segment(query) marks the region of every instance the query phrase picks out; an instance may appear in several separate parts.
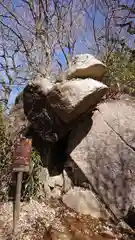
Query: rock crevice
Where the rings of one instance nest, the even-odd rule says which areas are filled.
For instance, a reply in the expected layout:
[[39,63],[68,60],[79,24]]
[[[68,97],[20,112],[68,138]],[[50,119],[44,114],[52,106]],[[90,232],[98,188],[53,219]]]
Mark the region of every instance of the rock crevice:
[[135,152],[135,147],[134,147],[127,142],[118,132],[116,132],[114,128],[104,119],[103,115],[99,109],[98,110],[103,118],[104,121],[113,132],[126,144],[129,148]]

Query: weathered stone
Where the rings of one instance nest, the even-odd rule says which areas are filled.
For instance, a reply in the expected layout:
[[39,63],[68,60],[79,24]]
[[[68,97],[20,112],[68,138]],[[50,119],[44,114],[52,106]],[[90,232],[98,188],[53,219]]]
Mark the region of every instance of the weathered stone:
[[63,193],[66,193],[67,192],[72,188],[73,184],[71,179],[67,174],[65,170],[63,172],[63,190],[62,188]]
[[24,112],[27,117],[29,121],[32,125],[34,129],[37,133],[42,139],[42,140],[50,142],[55,142],[60,138],[66,134],[67,129],[66,129],[64,124],[54,112],[47,102],[46,95],[36,86],[38,85],[27,85],[24,90],[23,93]]
[[37,88],[37,91],[41,92],[45,95],[46,95],[50,92],[54,85],[51,80],[53,79],[49,78],[45,78],[40,74],[38,74],[35,79],[30,82],[29,81],[29,85],[34,86]]
[[63,200],[64,204],[65,204],[72,209],[81,214],[90,215],[93,217],[98,218],[103,217],[102,214],[102,207],[98,200],[97,200],[95,196],[92,192],[88,190],[84,190],[80,188],[74,187],[74,188],[70,190],[63,196]]
[[37,193],[37,197],[41,199],[44,199],[49,200],[51,197],[51,190],[48,183],[49,182],[48,178],[49,180],[49,176],[48,169],[46,168],[40,167],[39,170],[38,175],[39,185]]
[[105,64],[104,64],[97,59],[92,55],[88,54],[79,54],[81,55],[77,55],[73,60],[70,65],[71,66],[67,71],[65,74],[66,74],[68,80],[74,78],[92,78],[97,80],[101,80],[103,77],[105,73],[106,68]]
[[52,188],[54,188],[56,186],[62,187],[63,185],[63,177],[62,174],[55,176],[50,177],[52,176],[50,176],[48,180],[48,185]]
[[117,228],[123,231],[123,232],[132,233],[133,231],[133,230],[125,221],[121,220],[120,221],[117,226]]
[[57,186],[52,190],[52,198],[56,199],[60,199],[62,194],[61,193],[61,188]]
[[112,240],[110,239],[116,240],[116,236],[110,231],[103,231],[103,233],[102,231],[100,235],[105,239],[110,240]]
[[135,133],[134,129],[135,117],[135,108],[134,101],[127,100],[121,99],[122,100],[111,101],[106,103],[102,103],[99,107],[99,111],[95,112],[93,118],[93,124],[87,135],[82,139],[81,137],[86,128],[87,122],[90,118],[86,118],[85,121],[77,125],[75,129],[71,133],[69,140],[68,153],[76,164],[84,174],[89,181],[91,185],[98,195],[106,205],[113,212],[117,218],[122,217],[127,213],[130,206],[134,206],[135,202],[135,150],[134,146],[135,142]]
[[[14,126],[15,128],[16,126],[18,133],[21,129],[22,132],[24,130],[25,132],[25,129],[30,127],[30,121],[29,123],[25,114],[24,107],[23,101],[24,103],[24,92],[22,91],[16,98],[15,103],[11,111],[11,115],[10,122],[12,119]],[[38,74],[34,80],[30,82],[29,83],[29,88],[33,88],[36,89],[37,92],[40,92],[44,94],[45,95],[53,88],[53,84],[49,78],[43,78],[42,75]]]
[[56,84],[56,85],[50,92],[47,96],[47,100],[48,102],[59,117],[61,120],[67,123],[75,119],[80,115],[84,113],[90,108],[92,108],[91,109],[97,105],[106,92],[108,88],[107,86],[97,81],[87,78],[89,79],[81,80],[77,80],[66,82],[62,84]]

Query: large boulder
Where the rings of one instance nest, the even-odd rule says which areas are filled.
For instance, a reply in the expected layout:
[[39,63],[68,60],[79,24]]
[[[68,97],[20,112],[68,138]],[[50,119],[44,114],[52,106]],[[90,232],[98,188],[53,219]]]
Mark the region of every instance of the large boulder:
[[99,103],[101,99],[105,94],[108,88],[108,87],[100,82],[96,81],[92,79],[88,78],[89,79],[79,80],[81,79],[69,81],[62,84],[56,84],[56,85],[50,92],[47,96],[47,99],[48,103],[56,113],[63,122],[68,123],[78,118],[80,115],[85,113],[89,109],[93,110],[92,109]]
[[24,112],[30,122],[35,130],[43,140],[51,142],[55,142],[64,137],[71,127],[66,124],[77,118],[82,114],[84,114],[90,108],[91,112],[93,109],[101,99],[108,89],[106,85],[91,79],[79,80],[67,82],[60,84],[55,84],[54,86],[50,86],[48,82],[44,79],[45,80],[32,82],[28,84],[25,88],[23,92],[23,100]]
[[68,70],[67,70],[65,74],[67,79],[69,80],[73,78],[92,78],[98,80],[102,80],[103,77],[105,73],[106,69],[106,68],[105,64],[104,64],[93,56],[94,55],[88,54],[79,54],[81,55],[76,55],[73,59]]
[[48,103],[46,98],[46,94],[43,90],[48,88],[46,87],[43,88],[35,84],[28,84],[25,88],[23,92],[23,100],[24,112],[27,117],[29,121],[32,125],[34,129],[41,138],[45,141],[47,141],[51,143],[58,141],[61,137],[65,136],[66,132],[67,129],[65,128],[64,124],[61,120],[55,113]]
[[122,217],[127,214],[128,210],[135,205],[135,98],[131,98],[125,96],[119,100],[113,100],[100,104],[99,111],[94,112],[93,120],[93,124],[87,135],[84,137],[83,133],[87,127],[90,120],[88,116],[84,121],[76,125],[75,129],[70,134],[67,153],[70,154],[70,161],[72,160],[75,164],[74,172],[76,172],[77,167],[81,171],[99,197],[113,213],[117,218]]

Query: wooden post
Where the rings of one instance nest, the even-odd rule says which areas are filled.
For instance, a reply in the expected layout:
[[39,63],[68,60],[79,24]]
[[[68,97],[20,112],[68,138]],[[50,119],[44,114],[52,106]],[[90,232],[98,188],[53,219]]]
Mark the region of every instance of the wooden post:
[[16,235],[17,233],[18,228],[16,227],[18,227],[18,223],[20,214],[20,206],[21,190],[22,184],[23,172],[18,172],[17,175],[17,180],[16,193],[15,200],[13,206],[13,234]]
[[18,230],[18,224],[20,213],[20,207],[21,191],[23,176],[23,172],[25,172],[29,173],[30,171],[30,155],[32,148],[32,141],[23,137],[21,138],[20,138],[16,145],[16,146],[13,159],[13,173],[14,171],[17,175],[16,190],[16,192],[15,199],[13,203],[13,234],[14,236],[17,234]]

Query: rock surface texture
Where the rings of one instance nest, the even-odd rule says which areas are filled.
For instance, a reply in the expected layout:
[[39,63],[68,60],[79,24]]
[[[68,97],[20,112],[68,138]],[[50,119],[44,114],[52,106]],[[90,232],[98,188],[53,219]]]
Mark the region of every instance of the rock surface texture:
[[89,77],[98,80],[102,80],[102,79],[104,75],[106,70],[106,66],[100,61],[93,56],[94,55],[86,54],[82,54],[75,56],[75,57],[72,61],[70,65],[70,67],[65,74],[68,80],[72,79],[73,78],[87,78]]
[[107,217],[107,215],[105,212],[105,211],[100,203],[96,198],[96,196],[91,192],[93,191],[86,190],[76,187],[74,187],[74,188],[68,191],[63,197],[63,202],[69,207],[77,212],[81,214],[89,215],[93,217],[98,219],[99,218]]
[[98,104],[101,99],[105,94],[107,90],[107,86],[99,82],[89,78],[86,79],[80,80],[78,80],[74,79],[74,80],[66,82],[62,84],[57,84],[49,94],[48,93],[47,100],[48,102],[54,111],[59,117],[62,121],[67,123],[70,122],[86,112],[89,109],[93,110],[92,109]]
[[[71,65],[75,71],[68,72],[67,79],[71,79],[71,81],[66,81],[60,84],[50,84],[48,80],[37,78],[35,82],[28,85],[25,89],[23,95],[23,102],[24,112],[21,116],[27,116],[33,130],[34,134],[34,140],[38,139],[39,144],[38,146],[42,153],[43,159],[47,158],[49,164],[45,166],[49,169],[53,166],[58,170],[58,175],[65,171],[67,176],[61,175],[61,184],[57,184],[53,178],[49,180],[44,186],[52,197],[53,194],[59,198],[61,194],[68,191],[74,186],[78,186],[83,187],[95,192],[103,204],[118,218],[125,216],[128,212],[135,204],[135,135],[134,131],[135,113],[135,99],[128,96],[123,96],[118,100],[113,100],[106,102],[100,104],[97,110],[92,118],[91,110],[89,114],[87,111],[92,106],[98,104],[108,88],[101,83],[88,78],[92,77],[96,79],[100,76],[100,81],[105,72],[105,65],[90,55],[89,54],[77,56]],[[51,143],[49,159],[46,154],[46,142]],[[50,159],[54,160],[50,165]],[[73,122],[72,126],[68,124]],[[80,115],[83,118],[80,120]]]
[[[85,187],[86,189],[93,190],[101,200],[115,215],[118,218],[125,216],[128,212],[128,210],[135,206],[135,161],[135,134],[134,130],[135,114],[135,98],[126,95],[122,95],[120,100],[111,100],[105,103],[101,103],[98,108],[100,110],[95,112],[92,118],[93,124],[91,122],[91,117],[87,116],[80,122],[75,125],[69,136],[68,143],[68,147],[66,147],[68,161],[66,163],[64,172],[66,173],[66,177],[64,177],[65,173],[58,178],[54,177],[54,179],[45,174],[45,189],[46,195],[52,196],[55,188],[59,191],[59,187],[61,188],[61,192],[66,192],[76,186]],[[15,115],[18,119],[19,124],[19,116],[21,120],[23,115],[19,103],[18,112],[16,106]],[[57,158],[56,163],[59,163],[61,152],[64,147],[60,144],[59,148],[60,154],[58,157],[55,151],[53,157]],[[38,141],[41,146],[45,146],[44,140]],[[61,183],[56,183],[56,179],[60,179]],[[35,140],[38,135],[34,134]],[[11,118],[16,121],[16,117]],[[25,122],[21,124],[25,127]],[[58,143],[56,147],[58,151]],[[49,174],[47,169],[46,168],[47,174]],[[62,155],[61,160],[62,162]]]
[[[105,72],[106,66],[98,60],[91,55],[87,54],[83,54],[76,57],[71,65],[73,67],[73,71],[66,75],[66,81],[62,83],[52,84],[50,83],[48,78],[46,79],[38,75],[35,80],[29,83],[25,88],[23,92],[23,101],[24,111],[28,119],[33,126],[35,130],[43,140],[53,143],[56,142],[67,134],[70,128],[67,124],[72,122],[70,121],[75,120],[81,115],[85,113],[90,107],[92,108],[96,106],[100,101],[105,94],[107,90],[107,86],[90,78],[90,77],[101,79]],[[80,78],[87,78],[88,79],[82,79]],[[71,81],[68,81],[70,77]],[[79,78],[78,80],[75,78]]]
[[122,217],[128,212],[129,208],[135,204],[135,133],[134,129],[135,117],[135,99],[124,96],[121,100],[111,101],[104,103],[100,104],[99,111],[94,112],[93,120],[93,124],[87,135],[83,139],[80,137],[82,133],[87,126],[89,120],[87,119],[83,122],[79,124],[71,133],[69,139],[68,149],[68,153],[70,156],[70,161],[72,159],[89,182],[91,186],[100,198],[117,217],[117,218]]
[[24,110],[25,114],[35,130],[40,137],[44,140],[50,142],[55,142],[66,134],[66,128],[65,128],[63,123],[60,119],[54,112],[52,108],[50,106],[47,101],[46,96],[42,90],[42,88],[37,88],[37,84],[28,84],[24,90],[23,95],[23,102]]
[[[37,78],[35,82],[30,83],[24,90],[23,95],[23,104],[20,100],[16,106],[15,111],[16,116],[20,117],[21,124],[24,128],[28,127],[29,133],[33,139],[33,146],[35,142],[41,155],[42,160],[47,159],[46,169],[42,167],[39,175],[41,188],[39,195],[41,200],[43,193],[49,198],[55,199],[61,199],[67,207],[74,210],[80,214],[90,215],[96,219],[104,216],[105,206],[109,213],[118,220],[128,215],[135,206],[135,133],[134,129],[135,117],[135,99],[125,95],[118,100],[111,100],[100,104],[95,112],[90,109],[99,103],[102,97],[107,92],[107,86],[90,78],[101,80],[105,72],[105,65],[90,55],[80,55],[75,58],[71,68],[67,73],[67,80],[72,80],[53,85],[43,79]],[[102,236],[96,237],[76,237],[76,235],[66,238],[67,236],[61,240],[68,239],[102,239]],[[102,233],[104,237],[109,235],[109,230],[105,229]],[[57,174],[51,170],[52,167],[58,170]],[[15,116],[11,123],[16,122]],[[133,210],[130,218],[135,215]],[[20,110],[24,107],[24,111]],[[17,116],[17,108],[19,112]],[[110,231],[110,236],[113,236]]]

